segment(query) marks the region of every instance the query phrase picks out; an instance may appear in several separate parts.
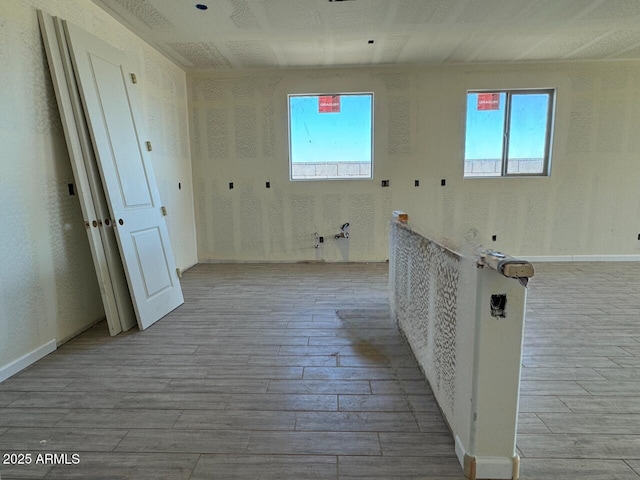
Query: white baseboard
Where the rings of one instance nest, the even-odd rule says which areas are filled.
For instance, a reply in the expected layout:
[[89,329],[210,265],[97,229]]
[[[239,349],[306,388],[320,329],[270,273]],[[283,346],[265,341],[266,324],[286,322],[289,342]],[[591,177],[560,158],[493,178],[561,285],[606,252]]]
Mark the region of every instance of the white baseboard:
[[458,435],[455,435],[455,452],[466,477],[472,480],[510,480],[519,478],[519,464],[520,460],[518,455],[511,457],[497,457],[473,456],[468,453]]
[[640,261],[640,255],[561,255],[557,256],[526,256],[518,257],[516,258],[526,260],[533,263],[552,262],[635,262]]
[[460,439],[458,435],[455,435],[455,452],[461,466],[464,470],[465,464],[465,458],[467,455],[466,450]]
[[0,383],[14,375],[52,352],[56,350],[56,340],[54,339],[28,353],[4,366],[0,366]]

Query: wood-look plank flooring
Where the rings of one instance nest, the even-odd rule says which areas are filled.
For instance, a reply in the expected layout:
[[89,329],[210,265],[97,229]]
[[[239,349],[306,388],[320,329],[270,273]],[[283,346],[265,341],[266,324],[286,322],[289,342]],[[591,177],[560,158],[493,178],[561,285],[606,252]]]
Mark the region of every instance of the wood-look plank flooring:
[[528,480],[557,479],[638,479],[640,475],[640,300],[640,263],[556,263],[536,265],[536,273],[528,292],[522,375],[520,412],[517,444],[521,455],[521,477]]
[[[451,437],[417,365],[388,314],[386,264],[283,265],[199,265],[186,272],[182,281],[186,303],[145,332],[134,331],[110,338],[104,323],[82,334],[20,374],[0,384],[0,453],[79,453],[80,465],[0,465],[1,479],[277,479],[463,479]],[[522,456],[521,479],[640,479],[640,264],[609,264],[540,264],[529,289],[518,444]]]

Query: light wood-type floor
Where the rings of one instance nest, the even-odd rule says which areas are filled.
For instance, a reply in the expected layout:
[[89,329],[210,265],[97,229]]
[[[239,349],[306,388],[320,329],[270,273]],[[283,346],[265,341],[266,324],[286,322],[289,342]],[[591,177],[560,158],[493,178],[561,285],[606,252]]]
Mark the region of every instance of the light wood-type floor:
[[[182,278],[186,303],[150,329],[109,337],[105,325],[98,325],[0,386],[0,452],[31,453],[34,462],[38,453],[78,453],[80,465],[0,466],[1,479],[25,478],[90,479],[386,479],[463,480],[451,439],[426,382],[388,314],[386,264],[292,265],[198,265]],[[640,462],[640,264],[540,264],[530,286],[525,345],[518,446],[522,457],[521,478],[531,480],[639,480]]]

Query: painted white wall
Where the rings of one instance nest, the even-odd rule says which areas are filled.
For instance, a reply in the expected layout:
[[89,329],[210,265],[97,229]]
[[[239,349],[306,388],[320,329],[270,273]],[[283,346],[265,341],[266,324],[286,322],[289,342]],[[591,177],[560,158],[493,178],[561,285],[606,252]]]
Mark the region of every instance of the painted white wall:
[[[639,231],[640,205],[636,191],[640,181],[640,65],[637,61],[527,65],[461,66],[233,72],[197,72],[188,74],[199,261],[386,260],[389,212],[396,209],[407,211],[415,227],[461,244],[465,239],[518,256],[595,255],[631,255],[640,253]],[[557,103],[551,177],[538,178],[463,179],[463,161],[466,90],[485,88],[557,88]],[[375,93],[375,157],[374,180],[289,182],[288,175],[287,93],[370,91]],[[330,237],[343,222],[351,222],[351,239],[336,241],[329,238],[319,250],[313,249],[315,231]],[[391,180],[390,188],[380,188],[382,178]],[[268,179],[273,187],[268,191],[264,185]],[[420,187],[413,187],[415,178],[420,180]]]
[[[74,182],[36,16],[37,8],[69,20],[126,52],[138,75],[142,97],[140,101],[149,137],[154,146],[152,158],[162,197],[170,213],[167,220],[178,267],[185,268],[194,264],[196,259],[190,155],[188,140],[188,122],[185,73],[92,3],[85,0],[13,0],[0,2],[0,143],[0,250],[3,254],[0,272],[0,370],[52,340],[63,341],[104,316],[98,287],[77,196],[69,196],[66,184]],[[182,181],[182,190],[178,190],[178,181]]]

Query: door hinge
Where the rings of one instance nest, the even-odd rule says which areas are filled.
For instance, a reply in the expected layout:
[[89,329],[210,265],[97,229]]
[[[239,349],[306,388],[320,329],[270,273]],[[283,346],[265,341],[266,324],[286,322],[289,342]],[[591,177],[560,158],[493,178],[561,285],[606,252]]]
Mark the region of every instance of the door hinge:
[[167,216],[168,215],[167,210],[165,206],[163,206],[161,207],[161,211],[163,215],[163,216]]
[[152,150],[152,145],[150,141],[146,141],[145,143],[146,145],[147,151],[151,152]]
[[131,76],[131,80],[133,84],[137,84],[137,77],[135,73],[131,73],[130,76]]

